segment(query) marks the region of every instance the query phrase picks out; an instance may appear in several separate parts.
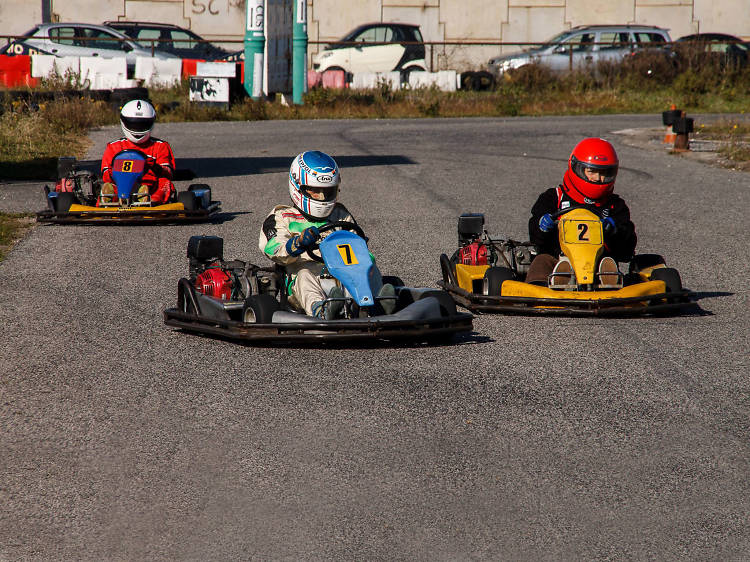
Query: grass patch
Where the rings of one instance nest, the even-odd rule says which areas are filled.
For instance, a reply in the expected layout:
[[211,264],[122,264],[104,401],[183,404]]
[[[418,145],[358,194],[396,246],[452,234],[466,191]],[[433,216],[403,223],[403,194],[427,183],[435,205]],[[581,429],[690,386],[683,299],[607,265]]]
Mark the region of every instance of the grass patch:
[[22,239],[28,230],[30,230],[35,224],[35,216],[31,213],[8,213],[0,212],[0,261],[3,261],[5,257],[12,247],[16,243]]

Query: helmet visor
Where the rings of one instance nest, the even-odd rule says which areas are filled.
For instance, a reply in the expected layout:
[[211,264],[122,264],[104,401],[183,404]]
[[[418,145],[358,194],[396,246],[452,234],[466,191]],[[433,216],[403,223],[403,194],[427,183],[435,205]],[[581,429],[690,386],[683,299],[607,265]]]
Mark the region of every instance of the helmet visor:
[[309,198],[316,201],[327,202],[331,202],[336,200],[338,191],[338,186],[331,186],[323,187],[302,185],[301,188],[302,193]]
[[154,122],[154,118],[136,117],[131,117],[121,116],[121,120],[124,127],[135,133],[146,133],[152,129]]
[[583,162],[574,159],[572,163],[572,168],[575,174],[580,178],[589,183],[599,185],[609,184],[614,182],[617,174],[618,169],[618,165],[600,165]]

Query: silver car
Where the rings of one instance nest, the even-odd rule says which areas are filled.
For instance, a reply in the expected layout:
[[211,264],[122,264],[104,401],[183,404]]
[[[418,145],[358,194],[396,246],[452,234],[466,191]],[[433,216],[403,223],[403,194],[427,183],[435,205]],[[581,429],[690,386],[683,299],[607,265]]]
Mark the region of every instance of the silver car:
[[557,74],[576,70],[594,69],[598,62],[620,62],[627,56],[646,49],[667,49],[671,40],[667,29],[652,26],[636,25],[595,25],[593,26],[578,26],[557,35],[539,46],[520,53],[514,53],[491,58],[488,64],[491,71],[500,74],[533,63],[544,65]]
[[89,56],[107,58],[126,57],[129,75],[133,72],[137,57],[148,57],[153,56],[159,59],[171,59],[180,58],[168,53],[156,52],[152,53],[150,48],[146,48],[118,31],[103,25],[65,22],[67,23],[51,23],[38,25],[24,34],[23,38],[10,41],[4,48],[0,50],[0,54],[15,55],[45,54],[59,56]]

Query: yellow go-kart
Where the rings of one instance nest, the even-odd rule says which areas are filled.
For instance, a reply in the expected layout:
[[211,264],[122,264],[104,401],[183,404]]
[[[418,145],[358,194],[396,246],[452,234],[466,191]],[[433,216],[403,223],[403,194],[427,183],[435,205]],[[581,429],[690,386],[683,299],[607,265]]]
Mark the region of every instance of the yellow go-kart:
[[570,262],[572,271],[550,275],[546,284],[525,283],[525,276],[536,252],[532,243],[490,238],[484,230],[484,216],[480,214],[466,214],[459,217],[459,249],[450,257],[442,253],[440,260],[443,280],[439,284],[452,295],[457,303],[475,312],[565,315],[631,315],[660,313],[666,310],[697,308],[693,292],[683,289],[679,272],[667,266],[663,258],[655,254],[639,254],[630,259],[627,273],[615,272],[599,273],[599,263],[604,253],[603,227],[600,217],[586,207],[563,209],[555,214],[562,256]]

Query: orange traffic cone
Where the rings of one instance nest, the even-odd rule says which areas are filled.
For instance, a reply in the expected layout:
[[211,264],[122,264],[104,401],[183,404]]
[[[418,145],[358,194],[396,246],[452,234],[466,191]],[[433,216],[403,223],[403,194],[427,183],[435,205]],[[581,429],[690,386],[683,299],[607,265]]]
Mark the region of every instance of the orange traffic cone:
[[[673,131],[672,125],[668,125],[666,129],[665,135],[663,140],[663,144],[674,144],[676,138],[676,134]],[[676,108],[675,104],[671,104],[670,110],[674,111]]]

